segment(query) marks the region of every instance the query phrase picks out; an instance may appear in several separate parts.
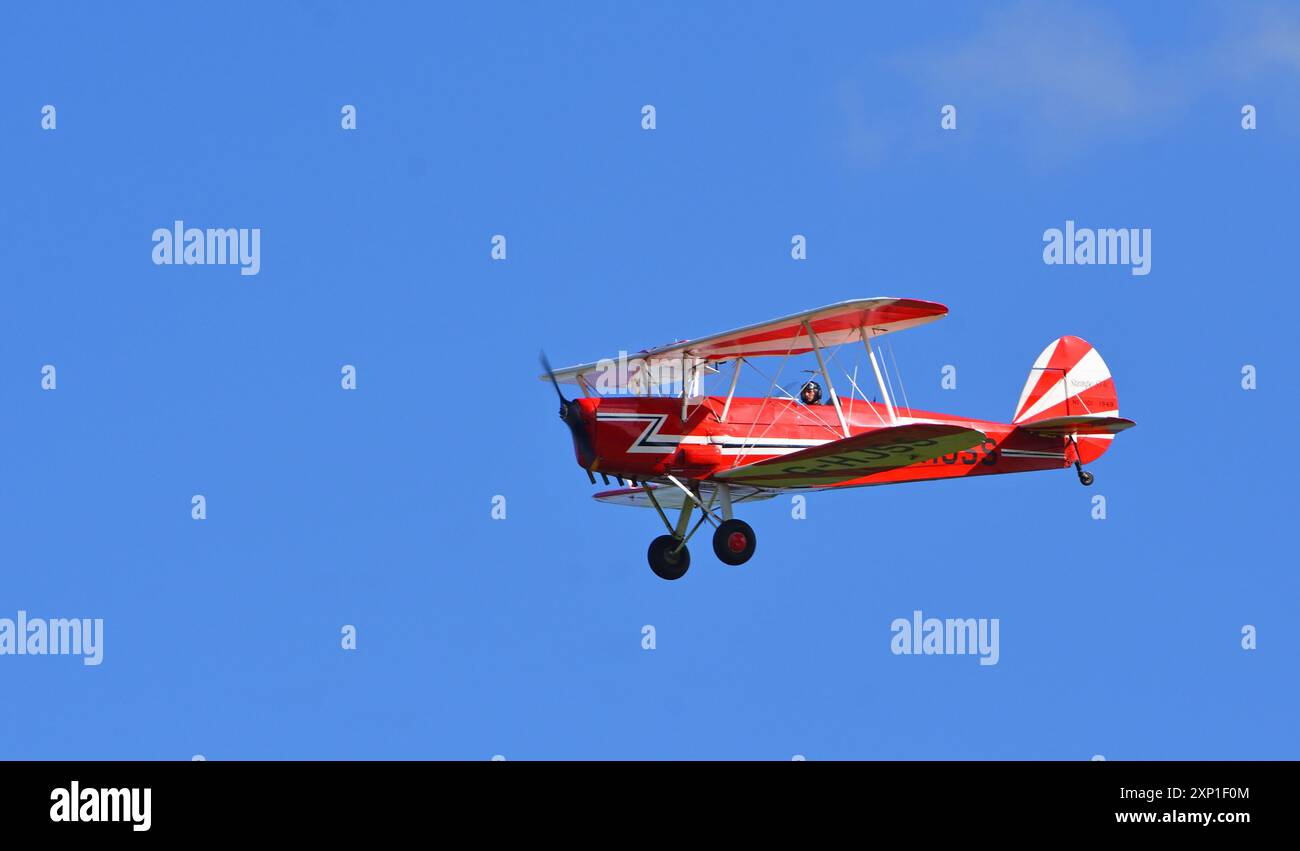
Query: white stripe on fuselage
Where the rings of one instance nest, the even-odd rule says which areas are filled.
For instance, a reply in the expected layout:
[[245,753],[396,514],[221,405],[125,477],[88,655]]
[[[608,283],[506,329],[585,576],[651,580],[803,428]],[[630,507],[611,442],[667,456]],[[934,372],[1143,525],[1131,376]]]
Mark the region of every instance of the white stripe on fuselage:
[[[759,437],[736,435],[683,435],[665,434],[661,432],[670,415],[665,414],[627,412],[596,412],[597,422],[646,422],[646,427],[628,449],[627,453],[642,454],[669,454],[682,445],[713,445],[723,456],[756,455],[785,455],[808,448],[825,445],[843,439],[838,437],[830,439]],[[952,422],[928,418],[897,416],[895,425],[924,424],[958,425],[983,431],[983,426],[973,422]]]
[[669,454],[681,445],[714,445],[722,455],[764,454],[781,455],[832,442],[828,439],[746,437],[741,435],[677,435],[660,433],[668,418],[667,414],[597,412],[597,422],[646,422],[647,426],[633,442],[626,452],[642,454]]
[[[660,433],[670,416],[666,414],[608,412],[597,411],[597,422],[645,422],[647,425],[626,451],[631,454],[670,454],[682,445],[714,445],[723,456],[781,456],[811,447],[825,445],[842,439],[785,438],[755,437],[736,435],[677,435]],[[1066,454],[1060,452],[999,448],[998,453],[1009,459],[1038,460],[1065,460]],[[918,423],[949,424],[984,430],[983,424],[972,422],[953,422],[928,418],[897,416],[895,426]],[[1088,437],[1114,438],[1108,434]]]

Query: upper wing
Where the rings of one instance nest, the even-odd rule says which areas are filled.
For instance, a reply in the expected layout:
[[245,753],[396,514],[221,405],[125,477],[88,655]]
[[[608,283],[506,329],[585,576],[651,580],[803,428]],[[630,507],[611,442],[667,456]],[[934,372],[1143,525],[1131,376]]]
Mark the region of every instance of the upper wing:
[[1095,435],[1112,435],[1136,425],[1134,421],[1121,417],[1105,415],[1071,415],[1024,422],[1016,426],[1021,430],[1044,436]]
[[[812,344],[803,324],[807,321],[822,348],[858,340],[864,328],[868,336],[878,336],[937,320],[947,314],[946,306],[933,302],[904,298],[882,297],[848,301],[689,341],[673,343],[628,356],[629,360],[641,360],[651,364],[659,362],[680,362],[683,358],[714,362],[730,360],[740,357],[798,355],[812,351]],[[555,372],[556,380],[575,384],[580,377],[593,384],[600,371],[602,362],[566,367]]]
[[[649,508],[654,505],[646,494],[647,487],[632,487],[594,493],[593,498],[606,503]],[[672,485],[653,485],[648,488],[653,491],[654,497],[662,510],[680,509],[687,498],[681,489]],[[774,498],[775,492],[740,485],[732,488],[732,504]],[[707,505],[714,499],[715,486],[707,482],[699,482],[699,492],[701,500]]]
[[918,423],[879,429],[768,460],[726,470],[713,476],[718,480],[774,488],[829,485],[908,465],[980,445],[987,439],[984,433],[975,429],[952,425],[929,423]]

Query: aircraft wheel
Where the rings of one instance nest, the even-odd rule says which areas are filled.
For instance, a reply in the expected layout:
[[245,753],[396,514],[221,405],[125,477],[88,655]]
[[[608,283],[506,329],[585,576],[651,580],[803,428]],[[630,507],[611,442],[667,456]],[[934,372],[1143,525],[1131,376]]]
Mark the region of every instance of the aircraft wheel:
[[751,559],[756,547],[756,539],[752,526],[735,518],[722,522],[715,531],[713,537],[713,547],[716,555],[723,563],[733,566],[741,565]]
[[650,567],[655,574],[664,580],[677,580],[687,572],[690,562],[689,550],[684,545],[677,553],[678,539],[670,535],[663,535],[654,539],[649,546],[647,556]]
[[1079,479],[1082,485],[1086,486],[1090,486],[1094,483],[1095,479],[1094,475],[1088,471],[1081,471],[1079,474]]

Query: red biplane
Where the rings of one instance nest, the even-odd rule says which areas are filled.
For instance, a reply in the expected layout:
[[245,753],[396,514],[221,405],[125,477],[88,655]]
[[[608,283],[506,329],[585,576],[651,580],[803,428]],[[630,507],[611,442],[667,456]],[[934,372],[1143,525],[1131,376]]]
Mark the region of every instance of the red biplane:
[[[1136,424],[1119,416],[1114,382],[1098,351],[1082,339],[1066,335],[1050,343],[1033,364],[1010,424],[921,411],[898,403],[889,373],[872,342],[884,335],[937,320],[948,313],[942,304],[903,298],[873,298],[843,302],[713,336],[665,345],[622,358],[552,370],[543,355],[543,365],[560,398],[560,415],[571,431],[577,460],[595,484],[594,472],[627,486],[594,494],[601,502],[654,508],[668,530],[648,547],[651,570],[664,579],[680,579],[690,565],[688,542],[705,521],[712,525],[714,554],[727,565],[743,565],[755,552],[756,536],[749,524],[732,516],[736,505],[791,491],[833,489],[1075,467],[1081,484],[1092,485],[1093,475],[1082,467],[1104,454],[1115,434]],[[779,369],[764,397],[736,396],[741,370],[759,371],[755,359],[789,357],[813,353],[818,373],[828,388],[829,404],[797,397],[778,385]],[[832,350],[845,345],[860,346],[878,387],[878,400],[869,400],[848,371],[849,399],[837,394],[828,366]],[[721,374],[722,364],[731,364],[726,395],[704,395],[703,378]],[[579,385],[584,397],[566,400],[560,382]],[[696,509],[702,514],[692,528],[690,521]]]

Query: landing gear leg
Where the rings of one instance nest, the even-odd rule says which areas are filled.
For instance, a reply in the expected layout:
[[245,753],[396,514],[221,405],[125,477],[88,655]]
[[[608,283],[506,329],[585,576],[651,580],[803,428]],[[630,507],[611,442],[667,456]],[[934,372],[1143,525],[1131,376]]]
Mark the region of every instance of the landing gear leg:
[[[684,575],[689,567],[690,554],[686,544],[704,523],[718,524],[712,513],[713,498],[706,504],[700,500],[698,487],[688,488],[669,476],[675,485],[683,490],[688,498],[684,500],[676,525],[672,525],[649,484],[643,484],[646,496],[657,510],[669,533],[658,537],[651,543],[647,556],[652,571],[663,579],[674,580]],[[747,560],[753,553],[755,541],[752,528],[740,520],[728,519],[720,524],[714,536],[714,550],[725,563],[737,565]],[[730,515],[730,489],[724,489],[723,496],[725,514]],[[692,512],[698,506],[701,516],[693,527],[689,526]]]
[[1090,486],[1095,482],[1095,477],[1091,472],[1084,470],[1079,459],[1079,449],[1074,436],[1071,436],[1070,441],[1075,451],[1075,459],[1074,464],[1080,483],[1085,486]]

